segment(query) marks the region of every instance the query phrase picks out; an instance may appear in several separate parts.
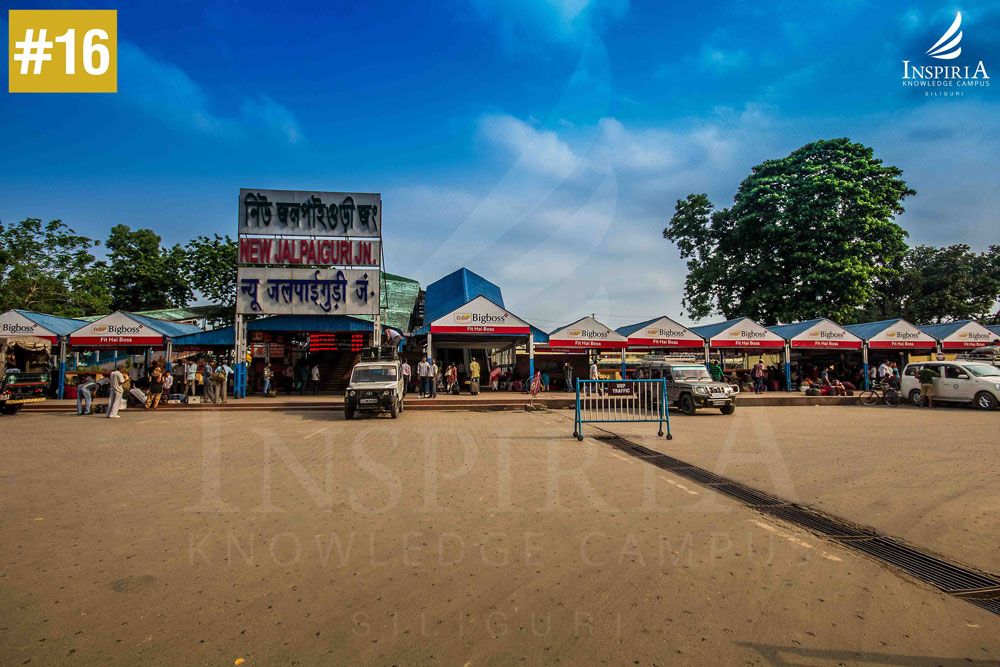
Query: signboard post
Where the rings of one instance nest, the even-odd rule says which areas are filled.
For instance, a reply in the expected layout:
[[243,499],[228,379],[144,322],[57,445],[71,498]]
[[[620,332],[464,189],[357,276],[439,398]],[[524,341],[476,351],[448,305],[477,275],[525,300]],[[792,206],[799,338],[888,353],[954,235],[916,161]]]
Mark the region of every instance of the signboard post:
[[378,344],[381,331],[380,302],[382,243],[382,206],[380,193],[294,191],[242,188],[238,199],[238,269],[235,319],[236,393],[246,397],[247,361],[246,315],[372,315],[374,343]]

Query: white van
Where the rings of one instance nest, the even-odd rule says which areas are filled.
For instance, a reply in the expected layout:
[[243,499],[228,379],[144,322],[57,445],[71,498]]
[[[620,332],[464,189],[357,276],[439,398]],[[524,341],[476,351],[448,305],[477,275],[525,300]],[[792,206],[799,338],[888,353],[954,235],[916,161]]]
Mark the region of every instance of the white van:
[[928,367],[935,372],[933,401],[970,403],[976,408],[989,410],[997,408],[1000,403],[1000,368],[987,363],[967,361],[929,362],[910,363],[904,369],[901,382],[902,394],[917,406],[921,404],[919,372],[923,367]]

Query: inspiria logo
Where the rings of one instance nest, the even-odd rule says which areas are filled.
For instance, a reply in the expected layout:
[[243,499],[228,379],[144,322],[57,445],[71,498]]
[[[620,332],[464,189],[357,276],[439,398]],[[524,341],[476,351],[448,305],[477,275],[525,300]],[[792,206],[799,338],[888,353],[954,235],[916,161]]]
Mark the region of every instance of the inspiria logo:
[[[962,97],[968,89],[990,87],[990,76],[982,59],[975,64],[912,64],[911,60],[903,60],[902,87],[922,89],[925,97]],[[963,37],[961,12],[957,12],[953,23],[937,41],[924,54],[936,60],[954,61],[962,55],[961,44]]]

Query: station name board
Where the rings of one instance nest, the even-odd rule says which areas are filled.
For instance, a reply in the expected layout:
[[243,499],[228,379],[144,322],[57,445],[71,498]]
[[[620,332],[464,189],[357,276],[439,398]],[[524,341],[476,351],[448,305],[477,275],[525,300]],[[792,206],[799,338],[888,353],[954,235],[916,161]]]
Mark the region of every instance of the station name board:
[[247,189],[240,189],[238,216],[239,220],[238,235],[278,235],[381,238],[381,196],[377,193],[351,193]]

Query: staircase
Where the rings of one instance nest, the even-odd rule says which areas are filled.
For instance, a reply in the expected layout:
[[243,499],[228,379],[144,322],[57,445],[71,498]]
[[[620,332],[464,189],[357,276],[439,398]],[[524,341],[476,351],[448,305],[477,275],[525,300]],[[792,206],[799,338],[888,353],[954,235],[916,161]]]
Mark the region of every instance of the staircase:
[[320,374],[320,381],[319,386],[321,392],[340,392],[345,390],[348,385],[351,371],[360,358],[360,354],[347,352],[327,352],[320,353],[318,361]]

